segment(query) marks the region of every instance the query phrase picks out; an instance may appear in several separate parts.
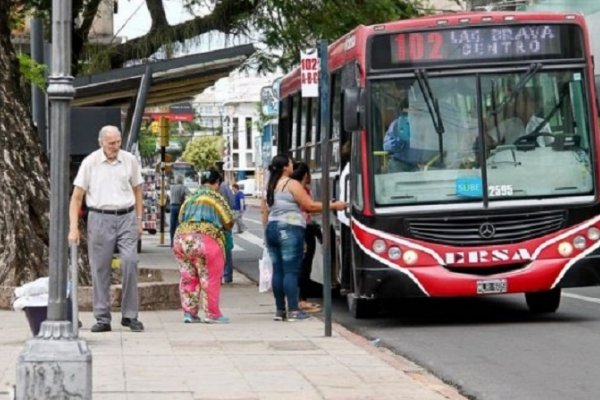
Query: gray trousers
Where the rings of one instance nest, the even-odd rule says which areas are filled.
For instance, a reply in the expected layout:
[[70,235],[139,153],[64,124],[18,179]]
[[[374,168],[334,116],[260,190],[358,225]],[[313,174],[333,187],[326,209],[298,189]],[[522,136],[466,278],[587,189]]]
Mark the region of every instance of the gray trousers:
[[87,227],[89,260],[92,274],[93,296],[93,310],[95,319],[101,323],[111,323],[111,303],[110,288],[112,268],[111,264],[115,246],[118,248],[122,275],[122,299],[121,304],[122,316],[126,318],[137,318],[139,305],[137,281],[137,266],[138,262],[137,249],[137,219],[134,211],[123,215],[109,215],[90,211],[88,215]]

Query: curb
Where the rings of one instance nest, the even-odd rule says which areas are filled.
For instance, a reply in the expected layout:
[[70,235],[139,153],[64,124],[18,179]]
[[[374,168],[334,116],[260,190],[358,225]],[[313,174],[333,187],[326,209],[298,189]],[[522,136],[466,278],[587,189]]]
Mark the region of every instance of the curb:
[[413,380],[434,391],[449,400],[463,400],[468,399],[462,395],[458,389],[450,384],[443,381],[423,368],[402,356],[385,347],[381,347],[381,345],[376,345],[364,337],[348,329],[336,322],[332,322],[335,331],[347,340],[368,352],[378,357],[392,367],[401,371]]

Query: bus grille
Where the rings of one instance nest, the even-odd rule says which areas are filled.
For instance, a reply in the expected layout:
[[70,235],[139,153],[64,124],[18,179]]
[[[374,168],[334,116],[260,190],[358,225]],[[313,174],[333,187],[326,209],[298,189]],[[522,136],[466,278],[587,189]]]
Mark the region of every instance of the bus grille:
[[458,245],[474,245],[507,244],[539,237],[558,230],[565,226],[567,215],[566,211],[542,211],[495,215],[476,215],[443,217],[411,218],[406,220],[409,236],[414,238],[441,244]]

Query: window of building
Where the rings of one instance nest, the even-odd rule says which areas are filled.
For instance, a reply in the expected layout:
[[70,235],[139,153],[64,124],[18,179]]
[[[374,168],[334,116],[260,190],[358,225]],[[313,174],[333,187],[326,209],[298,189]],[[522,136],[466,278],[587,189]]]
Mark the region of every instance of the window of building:
[[234,149],[239,149],[239,119],[236,117],[233,118],[232,128],[233,148]]
[[253,145],[252,138],[252,118],[248,116],[245,120],[246,140],[246,148],[248,149],[252,149]]

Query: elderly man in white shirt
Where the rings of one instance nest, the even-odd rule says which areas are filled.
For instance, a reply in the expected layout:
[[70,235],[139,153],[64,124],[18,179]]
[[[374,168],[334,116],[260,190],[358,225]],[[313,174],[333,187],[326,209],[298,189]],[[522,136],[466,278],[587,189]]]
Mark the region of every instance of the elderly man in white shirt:
[[79,211],[85,196],[88,213],[87,227],[89,259],[92,273],[93,295],[93,310],[97,323],[91,327],[91,332],[105,332],[111,330],[111,300],[110,295],[111,263],[115,245],[118,249],[121,262],[122,278],[122,315],[121,324],[135,332],[144,331],[144,326],[138,319],[139,304],[137,282],[137,243],[142,233],[142,214],[143,210],[142,193],[142,179],[140,166],[134,155],[121,149],[121,133],[117,127],[106,125],[99,132],[100,149],[90,154],[83,160],[74,182],[74,188],[69,207],[69,241],[79,242],[80,234],[78,227]]

